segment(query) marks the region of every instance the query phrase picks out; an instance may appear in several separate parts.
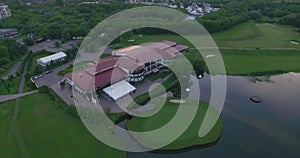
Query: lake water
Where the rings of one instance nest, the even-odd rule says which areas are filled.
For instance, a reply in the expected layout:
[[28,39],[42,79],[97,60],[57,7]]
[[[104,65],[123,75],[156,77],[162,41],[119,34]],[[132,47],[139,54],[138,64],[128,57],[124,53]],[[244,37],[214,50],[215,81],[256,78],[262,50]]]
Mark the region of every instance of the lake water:
[[[288,74],[278,75],[267,78],[263,78],[263,81],[255,82],[250,78],[235,76],[227,76],[227,92],[225,104],[221,116],[224,126],[223,133],[218,143],[212,147],[201,149],[196,149],[181,153],[173,154],[139,153],[128,153],[128,158],[197,158],[201,157],[208,158],[222,157],[239,158],[251,158],[256,157],[263,158],[267,157],[278,158],[286,157],[291,158],[300,158],[300,73],[290,73]],[[205,77],[199,81],[201,92],[201,100],[206,101],[210,100],[210,76],[205,74]],[[258,104],[250,101],[248,98],[255,95],[261,97],[262,102]]]

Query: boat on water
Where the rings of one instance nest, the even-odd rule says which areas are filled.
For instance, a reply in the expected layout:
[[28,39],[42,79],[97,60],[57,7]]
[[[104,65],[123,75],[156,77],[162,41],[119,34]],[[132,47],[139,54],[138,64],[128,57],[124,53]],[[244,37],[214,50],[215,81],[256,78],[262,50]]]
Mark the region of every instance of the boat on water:
[[262,101],[260,97],[256,96],[252,96],[251,98],[250,96],[250,100],[255,103],[260,103]]

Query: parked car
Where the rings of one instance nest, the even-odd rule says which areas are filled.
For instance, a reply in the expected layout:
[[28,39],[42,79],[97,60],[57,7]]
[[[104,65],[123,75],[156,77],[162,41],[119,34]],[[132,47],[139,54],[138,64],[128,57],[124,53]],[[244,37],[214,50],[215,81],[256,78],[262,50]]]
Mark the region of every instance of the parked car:
[[52,71],[54,70],[49,70],[44,73],[46,74],[52,73]]
[[43,76],[40,74],[35,76],[34,75],[33,80],[35,80],[41,78]]

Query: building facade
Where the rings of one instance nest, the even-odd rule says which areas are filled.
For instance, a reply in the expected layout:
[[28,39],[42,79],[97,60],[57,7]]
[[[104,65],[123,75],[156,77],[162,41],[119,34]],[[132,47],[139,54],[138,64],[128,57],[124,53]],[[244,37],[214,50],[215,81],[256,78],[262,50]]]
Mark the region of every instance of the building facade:
[[45,67],[48,65],[55,64],[53,63],[61,62],[66,60],[67,56],[64,52],[59,52],[48,56],[37,59],[37,63],[42,66]]
[[14,36],[19,34],[17,29],[15,28],[11,28],[7,29],[0,29],[0,38],[9,37]]
[[110,86],[117,88],[114,84],[118,85],[117,83],[121,81],[125,81],[131,83],[142,82],[148,74],[159,72],[163,68],[168,67],[170,62],[177,57],[180,53],[184,53],[188,51],[188,46],[182,45],[174,42],[168,41],[163,41],[159,42],[155,42],[146,44],[145,45],[131,46],[115,50],[112,51],[112,56],[105,57],[93,63],[88,64],[85,68],[74,71],[65,75],[65,79],[68,84],[74,88],[79,92],[84,94],[88,94],[98,90],[104,89]]
[[6,5],[0,4],[0,19],[6,18],[11,16],[11,12],[8,6],[9,5]]

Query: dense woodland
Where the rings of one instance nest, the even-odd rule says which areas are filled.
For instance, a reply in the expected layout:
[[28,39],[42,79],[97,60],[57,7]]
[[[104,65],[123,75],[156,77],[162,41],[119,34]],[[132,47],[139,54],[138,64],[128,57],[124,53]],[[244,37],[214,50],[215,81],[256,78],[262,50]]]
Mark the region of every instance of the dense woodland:
[[211,13],[213,14],[208,14],[197,20],[204,25],[209,32],[216,32],[223,31],[243,22],[250,20],[253,20],[257,22],[277,23],[291,25],[296,26],[299,30],[300,26],[300,2],[293,2],[266,0],[231,0],[221,9],[217,12]]
[[3,39],[5,40],[0,40],[0,73],[2,70],[2,68],[6,66],[6,64],[10,63],[10,62],[15,60],[19,58],[20,56],[24,55],[27,51],[27,47],[24,45],[21,46],[17,44],[14,40],[8,39]]
[[[0,21],[0,28],[18,28],[22,34],[35,33],[39,36],[51,39],[55,39],[60,38],[64,41],[69,40],[73,37],[83,37],[102,20],[112,14],[126,9],[136,7],[141,5],[125,4],[121,1],[116,1],[113,3],[85,4],[80,4],[80,1],[72,2],[60,0],[56,0],[53,2],[32,4],[31,7],[21,3],[11,2],[7,2],[13,13],[12,17]],[[254,20],[258,22],[265,22],[286,24],[300,27],[300,4],[295,2],[283,2],[267,0],[211,0],[206,2],[209,2],[216,6],[219,4],[225,5],[219,11],[209,14],[197,19],[201,23],[204,25],[209,32],[217,32],[225,30],[240,23],[250,20]],[[162,33],[156,29],[144,29],[146,34]]]

